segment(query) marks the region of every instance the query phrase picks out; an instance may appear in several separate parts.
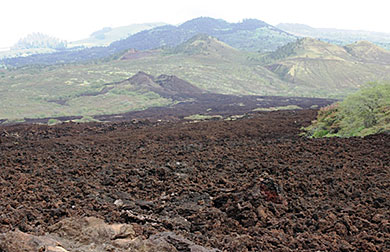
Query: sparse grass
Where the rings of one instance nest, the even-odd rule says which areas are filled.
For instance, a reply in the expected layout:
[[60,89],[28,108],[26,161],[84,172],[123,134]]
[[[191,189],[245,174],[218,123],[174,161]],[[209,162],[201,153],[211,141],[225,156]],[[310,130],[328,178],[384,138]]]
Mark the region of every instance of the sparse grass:
[[[105,94],[93,96],[81,96],[102,91],[106,84],[125,80],[139,71],[143,71],[155,76],[162,74],[174,75],[208,91],[225,94],[246,95],[273,95],[342,98],[347,94],[357,90],[360,84],[370,80],[390,78],[390,67],[385,65],[367,64],[330,59],[324,59],[319,56],[318,49],[312,49],[310,58],[297,58],[284,60],[270,67],[271,71],[262,66],[261,59],[263,55],[252,53],[243,53],[219,43],[209,45],[205,48],[213,52],[189,55],[182,52],[173,54],[168,52],[158,53],[143,58],[128,60],[115,60],[96,63],[72,65],[39,67],[26,67],[15,70],[0,70],[0,119],[18,120],[16,119],[78,115],[87,116],[128,112],[134,110],[141,110],[149,107],[171,105],[173,101],[160,97],[155,94],[132,91],[131,87],[110,85],[114,88]],[[64,104],[54,103],[61,100]],[[319,58],[313,58],[316,54]]]
[[99,122],[99,120],[95,119],[91,116],[84,116],[80,119],[71,120],[74,122],[82,123],[93,122]]
[[[156,56],[126,61],[110,61],[106,63],[40,67],[27,67],[16,70],[3,70],[0,80],[0,118],[14,119],[65,116],[72,115],[87,115],[119,113],[143,109],[148,107],[169,105],[171,101],[157,96],[151,97],[142,93],[130,92],[122,87],[116,87],[107,94],[96,96],[81,96],[82,94],[98,92],[104,88],[104,84],[121,81],[130,77],[140,71],[144,71],[153,75],[166,74],[175,75],[209,91],[228,94],[288,95],[288,91],[281,94],[280,90],[286,89],[287,84],[280,80],[272,73],[262,68],[249,65],[219,57],[197,56],[190,57],[183,55],[158,55]],[[66,105],[62,105],[52,102],[54,100],[66,100]],[[262,85],[266,88],[258,88]]]
[[[313,96],[319,96],[333,98],[344,98],[346,94],[349,94],[358,90],[362,84],[373,81],[379,81],[390,80],[390,52],[378,48],[374,45],[367,43],[363,49],[359,48],[359,44],[350,46],[350,49],[308,38],[304,38],[295,43],[291,43],[259,59],[273,72],[285,81],[299,84],[294,87],[294,91],[300,92],[305,96],[311,95],[307,93],[313,92]],[[356,51],[364,51],[364,53],[356,53]]]
[[225,119],[227,121],[234,121],[242,118],[246,116],[245,114],[241,115],[234,115],[230,116]]
[[60,123],[62,122],[56,119],[49,119],[48,121],[48,125],[55,125]]
[[190,116],[184,117],[185,120],[198,121],[209,120],[216,119],[220,119],[224,118],[220,115],[206,115],[194,114],[196,115],[192,115]]
[[252,111],[262,111],[266,112],[270,111],[287,110],[293,110],[302,109],[302,108],[296,105],[289,105],[285,106],[276,107],[262,108],[257,108]]
[[[133,110],[144,109],[145,107],[170,105],[171,101],[151,93],[143,93],[129,92],[120,88],[114,89],[107,93],[102,95],[90,96],[81,96],[84,94],[89,94],[101,91],[106,83],[124,80],[136,72],[128,72],[124,73],[123,69],[118,69],[116,73],[110,73],[117,67],[108,65],[106,70],[103,65],[87,65],[73,66],[75,65],[38,68],[32,68],[4,71],[5,77],[0,80],[0,118],[13,120],[26,118],[33,118],[52,117],[76,115],[89,115],[117,113],[127,112]],[[66,105],[61,105],[51,101],[62,100],[66,101]]]
[[23,119],[9,119],[4,122],[2,123],[5,124],[13,124],[22,123],[26,121]]

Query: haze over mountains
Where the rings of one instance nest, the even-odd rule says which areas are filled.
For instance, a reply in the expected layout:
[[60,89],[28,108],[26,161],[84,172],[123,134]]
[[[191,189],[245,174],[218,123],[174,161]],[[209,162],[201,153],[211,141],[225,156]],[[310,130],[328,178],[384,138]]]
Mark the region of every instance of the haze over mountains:
[[186,22],[178,26],[169,25],[155,28],[155,29],[141,32],[122,41],[113,43],[112,46],[120,47],[124,46],[134,48],[138,50],[145,50],[162,47],[172,47],[184,42],[197,34],[206,34],[217,38],[235,48],[250,51],[271,51],[286,43],[293,41],[295,37],[262,21],[254,19],[246,19],[239,23],[229,23],[223,20],[204,17],[200,17]]
[[382,47],[390,50],[390,34],[388,33],[377,32],[358,30],[351,30],[328,28],[314,28],[310,26],[303,24],[282,23],[275,26],[278,28],[291,34],[293,34],[299,37],[310,37],[319,39],[323,40],[327,42],[343,45],[353,43],[357,41],[363,41],[361,40],[369,41]]
[[[367,40],[385,48],[390,48],[390,35],[383,33],[329,29],[317,29],[306,25],[296,24],[280,24],[276,27],[255,19],[246,19],[238,23],[230,23],[223,20],[205,17],[200,17],[186,22],[178,26],[155,23],[137,24],[113,28],[107,27],[92,33],[90,38],[68,43],[68,50],[54,51],[50,48],[34,48],[34,50],[13,53],[9,52],[1,52],[0,58],[13,58],[0,61],[0,65],[6,65],[10,67],[17,67],[34,64],[45,65],[83,62],[112,57],[128,49],[145,50],[160,48],[172,48],[186,41],[197,34],[207,34],[235,48],[246,51],[267,52],[274,51],[278,48],[294,41],[299,37],[311,37],[335,44],[344,45],[363,40]],[[28,56],[32,54],[36,54],[29,57],[14,57],[18,55]]]
[[296,40],[296,37],[262,21],[253,19],[246,19],[239,23],[229,23],[223,20],[204,17],[200,17],[186,22],[178,26],[168,25],[156,27],[152,29],[142,31],[127,38],[112,43],[107,47],[95,47],[82,50],[70,50],[47,54],[33,55],[28,57],[7,59],[3,60],[3,64],[12,67],[19,67],[32,64],[37,64],[44,65],[83,62],[110,57],[129,49],[144,50],[149,50],[159,48],[172,48],[184,42],[194,36],[201,33],[213,36],[226,43],[238,49],[249,51],[258,51],[265,52],[272,51],[283,45]]
[[[134,34],[144,30],[151,29],[158,26],[167,25],[164,23],[146,23],[142,24],[134,24],[126,26],[116,27],[106,27],[94,32],[87,38],[70,42],[63,41],[66,47],[70,50],[80,49],[85,48],[107,46],[113,42],[126,38]],[[36,54],[40,54],[53,53],[64,50],[66,48],[52,48],[54,47],[46,44],[49,36],[38,33],[42,37],[36,36],[36,33],[32,33],[23,38],[11,48],[0,48],[0,58],[7,58],[24,57]],[[20,44],[25,41],[34,43],[28,43],[28,48],[20,48],[21,46],[25,47],[25,43]],[[53,40],[60,40],[56,38],[50,38]]]
[[167,25],[164,23],[145,23],[141,24],[134,24],[126,26],[117,27],[111,28],[113,27],[106,27],[92,33],[88,38],[76,41],[69,42],[69,47],[88,47],[103,46],[107,46],[113,42],[119,40],[124,39],[136,33],[146,30],[154,28],[160,26]]

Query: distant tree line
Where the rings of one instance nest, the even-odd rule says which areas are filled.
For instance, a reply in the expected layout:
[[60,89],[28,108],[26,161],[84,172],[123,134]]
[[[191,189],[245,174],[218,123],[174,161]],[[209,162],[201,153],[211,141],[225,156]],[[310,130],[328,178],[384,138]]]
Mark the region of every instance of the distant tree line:
[[40,33],[32,33],[21,39],[10,49],[17,50],[24,49],[47,48],[58,50],[62,50],[67,48],[67,41],[63,40]]

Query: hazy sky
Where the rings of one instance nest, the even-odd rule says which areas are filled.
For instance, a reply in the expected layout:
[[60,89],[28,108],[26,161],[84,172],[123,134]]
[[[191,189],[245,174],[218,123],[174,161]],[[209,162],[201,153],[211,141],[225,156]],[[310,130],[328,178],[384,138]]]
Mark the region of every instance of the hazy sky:
[[0,5],[0,48],[10,46],[17,42],[21,38],[32,32],[40,32],[70,41],[86,38],[93,32],[107,26],[113,27],[146,22],[164,22],[172,24],[177,24],[199,16],[209,16],[215,18],[221,18],[231,22],[236,22],[246,18],[256,18],[274,25],[283,22],[302,23],[317,27],[322,27],[369,30],[374,31],[390,32],[390,18],[389,13],[390,1],[386,0],[353,1],[347,0],[269,0],[265,1],[259,0],[198,0],[194,1],[184,0],[111,0],[107,1],[95,0],[1,0]]

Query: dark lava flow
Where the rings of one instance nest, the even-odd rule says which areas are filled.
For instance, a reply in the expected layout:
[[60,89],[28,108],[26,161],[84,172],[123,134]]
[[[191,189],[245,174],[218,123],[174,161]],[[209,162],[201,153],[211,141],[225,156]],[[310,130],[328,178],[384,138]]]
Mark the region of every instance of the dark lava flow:
[[109,222],[130,223],[137,227],[138,234],[147,237],[161,231],[173,231],[198,244],[228,251],[288,251],[292,250],[321,251],[390,251],[390,202],[389,198],[390,182],[390,135],[376,135],[363,138],[338,139],[309,139],[299,136],[300,128],[309,124],[317,112],[312,110],[259,113],[234,121],[209,121],[197,123],[180,122],[143,123],[137,122],[74,124],[70,123],[54,126],[24,125],[0,127],[0,233],[15,229],[34,234],[41,234],[47,231],[47,227],[67,217],[82,216],[94,216],[102,218]]

